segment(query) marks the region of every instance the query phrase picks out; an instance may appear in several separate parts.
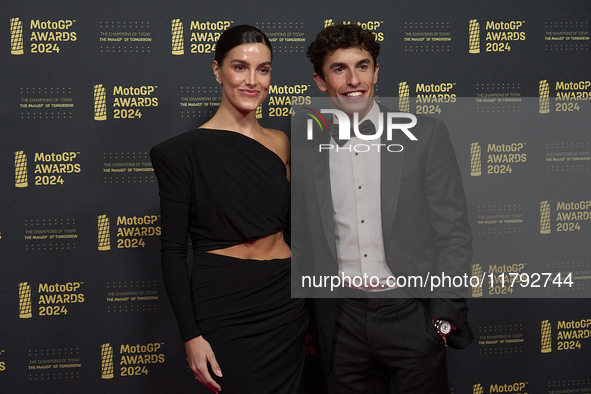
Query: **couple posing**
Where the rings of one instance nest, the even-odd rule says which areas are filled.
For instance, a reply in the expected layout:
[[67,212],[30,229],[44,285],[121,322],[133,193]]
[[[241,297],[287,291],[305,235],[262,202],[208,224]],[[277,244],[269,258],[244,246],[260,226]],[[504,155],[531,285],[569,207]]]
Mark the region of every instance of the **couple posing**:
[[[357,138],[342,142],[329,134],[316,133],[313,140],[303,142],[303,154],[290,158],[289,141],[283,132],[260,127],[254,113],[266,97],[270,83],[272,47],[265,35],[257,29],[243,24],[226,30],[217,44],[213,72],[221,86],[222,102],[214,117],[199,128],[155,145],[151,154],[160,189],[162,224],[162,264],[165,283],[185,345],[189,364],[204,391],[236,393],[296,393],[303,366],[307,317],[303,299],[291,298],[290,199],[290,180],[294,195],[294,233],[303,234],[305,243],[295,236],[293,247],[294,262],[316,275],[377,276],[382,284],[390,276],[467,272],[471,259],[471,237],[459,169],[444,123],[421,116],[412,131],[419,141],[411,141],[402,134],[393,136],[404,151],[365,154],[345,149],[318,152],[318,143],[353,144]],[[466,320],[465,300],[450,291],[435,295],[411,292],[400,299],[402,289],[339,288],[338,298],[320,291],[315,305],[323,367],[330,393],[448,393],[445,346],[464,348],[473,338]],[[326,27],[307,50],[314,67],[313,77],[320,90],[328,94],[334,107],[370,126],[386,110],[372,100],[379,69],[377,59],[380,49],[372,33],[354,24]],[[194,257],[191,274],[186,267],[187,233],[191,236]]]

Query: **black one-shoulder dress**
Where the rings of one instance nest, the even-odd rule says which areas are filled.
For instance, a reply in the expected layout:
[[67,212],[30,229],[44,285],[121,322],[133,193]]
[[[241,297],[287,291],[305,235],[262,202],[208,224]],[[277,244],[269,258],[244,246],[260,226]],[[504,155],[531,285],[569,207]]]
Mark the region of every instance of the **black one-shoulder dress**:
[[[304,331],[307,325],[307,315],[303,300],[291,298],[291,274],[290,259],[248,260],[218,255],[206,252],[254,240],[281,231],[286,232],[290,205],[290,186],[286,176],[286,167],[279,156],[255,140],[233,131],[197,129],[172,138],[154,147],[150,154],[160,189],[162,224],[162,266],[165,284],[180,330],[183,342],[201,335],[210,343],[224,375],[221,379],[212,375],[226,393],[296,393],[301,375],[305,348]],[[194,259],[190,276],[186,263],[188,233],[191,237]],[[204,393],[210,391],[201,384]]]

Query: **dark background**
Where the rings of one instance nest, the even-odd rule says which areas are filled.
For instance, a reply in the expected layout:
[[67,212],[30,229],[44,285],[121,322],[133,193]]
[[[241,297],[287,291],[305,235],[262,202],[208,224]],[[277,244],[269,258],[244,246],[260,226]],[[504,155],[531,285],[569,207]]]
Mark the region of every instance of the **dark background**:
[[[224,27],[244,23],[257,26],[274,39],[273,87],[260,112],[262,125],[290,131],[290,101],[321,95],[312,81],[312,66],[305,56],[306,48],[328,21],[369,24],[382,44],[377,96],[399,97],[399,83],[406,82],[415,97],[418,85],[453,83],[450,93],[458,99],[453,103],[430,103],[426,109],[447,122],[465,183],[475,247],[474,263],[487,272],[523,264],[524,272],[572,272],[577,279],[573,288],[549,286],[534,294],[497,286],[471,298],[469,318],[477,338],[466,351],[449,350],[451,384],[454,393],[522,392],[533,393],[590,392],[589,285],[589,222],[585,219],[569,221],[566,232],[558,219],[558,204],[591,200],[588,160],[547,162],[547,157],[589,157],[589,100],[555,101],[559,82],[590,81],[589,26],[591,7],[587,1],[458,1],[290,2],[160,2],[153,1],[83,2],[6,1],[0,5],[0,70],[0,137],[0,391],[8,393],[68,392],[103,393],[189,392],[197,384],[187,366],[183,348],[161,279],[158,234],[150,235],[160,224],[156,182],[147,155],[154,144],[204,123],[214,113],[220,93],[210,68],[214,53],[207,53]],[[307,363],[302,392],[323,393],[314,325],[310,326]],[[507,145],[525,143],[518,153],[526,155],[524,161],[510,163],[510,173],[493,166],[489,144]],[[487,40],[486,22],[525,21],[520,28],[492,32],[525,32],[525,40]],[[107,120],[94,120],[94,85],[105,87]],[[184,55],[172,55],[171,20],[182,21]],[[22,21],[23,55],[11,54],[11,40],[19,34],[10,28],[13,17]],[[158,97],[157,106],[114,106],[116,98]],[[476,18],[480,26],[480,53],[469,53],[469,21]],[[108,217],[110,250],[98,250],[99,215]],[[26,154],[27,187],[17,187],[15,152]],[[550,114],[539,114],[540,80],[549,82]],[[472,176],[470,147],[475,142],[481,147],[481,176]],[[549,201],[551,234],[540,234],[540,204]],[[156,87],[151,95],[115,95],[118,87]],[[33,40],[40,34],[76,32],[76,41]],[[42,165],[79,164],[79,173],[44,172]],[[67,29],[41,29],[31,22],[76,21]],[[157,216],[154,224],[122,225],[121,218]],[[74,160],[39,161],[39,156],[78,151]],[[512,224],[484,223],[501,214],[522,220]],[[498,93],[521,102],[477,102]],[[451,41],[404,41],[408,38],[430,37],[435,32]],[[203,23],[230,22],[201,30],[191,28],[191,21]],[[588,40],[545,40],[563,35],[566,31]],[[31,317],[20,317],[19,303],[29,300]],[[148,38],[152,41],[100,41],[118,37]],[[548,346],[542,347],[542,333],[546,321],[550,328]],[[53,234],[74,234],[77,238],[25,238]],[[133,119],[114,117],[122,108],[135,114]],[[557,104],[570,102],[572,111],[557,112]],[[114,355],[101,357],[102,345],[111,346]],[[77,290],[58,289],[67,283],[81,284]],[[204,40],[191,41],[191,33],[206,33]],[[125,299],[141,292],[152,299]],[[140,235],[117,235],[140,227]],[[104,172],[114,168],[133,169],[124,173]],[[589,87],[567,90],[588,95]],[[492,49],[509,44],[510,51],[486,51]],[[71,103],[73,107],[51,107],[51,103]],[[589,207],[572,211],[589,214]],[[19,286],[31,291],[19,295]],[[284,38],[301,38],[305,41],[288,41]],[[208,106],[181,105],[202,102]]]

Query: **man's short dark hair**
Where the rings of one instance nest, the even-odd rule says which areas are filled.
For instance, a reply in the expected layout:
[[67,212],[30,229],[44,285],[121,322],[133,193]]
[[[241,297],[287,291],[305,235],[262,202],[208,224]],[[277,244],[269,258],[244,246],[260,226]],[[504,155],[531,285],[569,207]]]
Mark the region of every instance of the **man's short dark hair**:
[[374,34],[368,30],[362,28],[356,24],[348,24],[350,25],[341,24],[327,27],[320,32],[315,41],[310,44],[307,51],[307,55],[313,63],[315,72],[323,78],[324,78],[322,67],[326,57],[339,49],[344,49],[357,47],[368,51],[371,55],[373,59],[375,68],[380,50],[380,44],[376,42]]

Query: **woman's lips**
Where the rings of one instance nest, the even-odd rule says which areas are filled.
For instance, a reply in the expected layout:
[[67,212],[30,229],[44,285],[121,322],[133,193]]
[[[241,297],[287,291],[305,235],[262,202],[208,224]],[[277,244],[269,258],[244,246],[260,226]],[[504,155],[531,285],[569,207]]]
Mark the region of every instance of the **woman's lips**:
[[241,89],[243,90],[240,90],[241,93],[249,97],[256,97],[259,93],[259,91],[255,90]]

